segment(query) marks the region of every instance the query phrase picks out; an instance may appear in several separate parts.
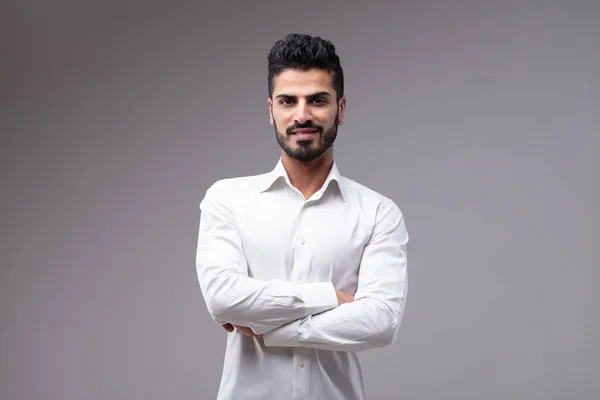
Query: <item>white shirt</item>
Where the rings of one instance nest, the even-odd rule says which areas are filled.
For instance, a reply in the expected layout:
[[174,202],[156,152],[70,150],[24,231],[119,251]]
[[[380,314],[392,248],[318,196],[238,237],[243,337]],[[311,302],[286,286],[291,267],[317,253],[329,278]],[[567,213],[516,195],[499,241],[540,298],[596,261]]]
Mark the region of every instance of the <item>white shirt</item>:
[[[366,390],[359,357],[359,351],[391,345],[395,340],[405,307],[407,292],[407,232],[402,212],[392,200],[341,175],[334,163],[322,188],[308,199],[292,186],[280,158],[274,170],[265,174],[219,180],[208,189],[200,205],[201,212],[196,263],[200,287],[210,315],[220,324],[230,323],[249,327],[264,338],[250,338],[237,331],[228,334],[224,366],[217,399],[267,400],[290,399],[366,400]],[[353,302],[338,306],[335,290],[355,295]]]

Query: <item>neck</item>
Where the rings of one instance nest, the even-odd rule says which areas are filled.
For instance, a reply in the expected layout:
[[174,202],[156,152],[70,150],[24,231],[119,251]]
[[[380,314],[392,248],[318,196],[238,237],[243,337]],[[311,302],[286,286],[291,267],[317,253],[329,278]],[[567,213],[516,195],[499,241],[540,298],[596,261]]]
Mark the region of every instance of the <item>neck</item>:
[[307,200],[309,198],[322,187],[330,171],[333,164],[333,154],[330,147],[321,157],[311,161],[299,161],[290,157],[282,150],[282,163],[289,177],[291,184],[299,190]]

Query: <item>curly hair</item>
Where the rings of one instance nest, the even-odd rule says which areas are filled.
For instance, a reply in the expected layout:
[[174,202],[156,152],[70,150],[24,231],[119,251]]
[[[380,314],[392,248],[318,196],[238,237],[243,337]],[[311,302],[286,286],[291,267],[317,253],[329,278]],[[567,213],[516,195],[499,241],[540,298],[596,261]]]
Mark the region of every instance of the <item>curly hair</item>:
[[317,36],[315,37],[305,34],[291,33],[278,40],[271,49],[268,54],[268,94],[271,99],[273,92],[274,78],[285,69],[296,69],[305,71],[314,68],[326,70],[332,74],[332,84],[337,96],[338,101],[343,96],[344,88],[344,81],[343,72],[339,58],[332,43]]

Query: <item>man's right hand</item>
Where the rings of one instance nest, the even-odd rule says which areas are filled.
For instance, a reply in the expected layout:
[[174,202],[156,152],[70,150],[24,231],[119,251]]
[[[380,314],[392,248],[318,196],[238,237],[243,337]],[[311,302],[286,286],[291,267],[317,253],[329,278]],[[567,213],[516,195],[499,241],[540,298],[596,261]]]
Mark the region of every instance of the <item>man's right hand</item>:
[[343,292],[337,291],[336,292],[336,293],[338,301],[338,305],[339,305],[352,302],[354,301],[354,296]]

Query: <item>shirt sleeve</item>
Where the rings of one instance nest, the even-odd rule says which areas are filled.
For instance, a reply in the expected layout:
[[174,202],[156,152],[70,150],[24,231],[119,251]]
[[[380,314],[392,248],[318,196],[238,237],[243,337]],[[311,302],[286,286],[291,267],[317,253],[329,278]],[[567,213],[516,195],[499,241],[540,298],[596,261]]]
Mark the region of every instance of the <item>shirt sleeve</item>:
[[200,205],[200,218],[196,260],[196,269],[201,290],[209,312],[215,321],[221,324],[228,323],[249,327],[257,334],[261,334],[292,321],[337,307],[338,303],[334,285],[330,282],[321,282],[301,284],[295,284],[279,280],[262,281],[248,276],[247,263],[231,211],[226,204],[222,191],[218,189],[219,185],[215,184],[208,190]]
[[263,335],[265,346],[304,347],[337,351],[359,351],[367,349],[387,346],[395,341],[404,312],[407,295],[407,244],[409,238],[401,210],[389,199],[379,207],[374,228],[370,239],[364,250],[360,265],[357,289],[353,302],[343,304],[336,308],[316,315],[307,316],[284,325]]

